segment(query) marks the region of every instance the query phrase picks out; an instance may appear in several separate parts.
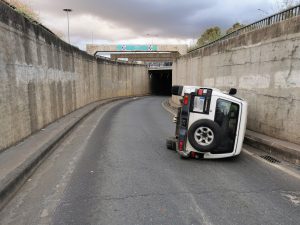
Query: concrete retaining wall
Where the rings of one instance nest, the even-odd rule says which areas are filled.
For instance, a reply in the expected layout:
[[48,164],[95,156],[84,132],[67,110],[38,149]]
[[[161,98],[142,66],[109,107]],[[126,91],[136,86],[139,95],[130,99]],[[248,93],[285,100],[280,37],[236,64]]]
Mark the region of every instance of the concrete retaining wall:
[[65,43],[40,26],[34,25],[22,16],[14,11],[2,2],[0,2],[0,126],[0,150],[6,148],[61,117],[81,107],[98,100],[121,96],[143,95],[149,93],[149,81],[146,67],[139,65],[115,62],[102,59],[97,59],[78,49]]
[[[300,17],[296,17],[291,19],[229,39],[201,49],[188,54],[178,59],[173,65],[173,84],[198,85],[202,85],[216,87],[222,90],[227,90],[231,87],[238,87],[238,95],[246,99],[249,103],[248,120],[248,129],[268,135],[277,138],[300,144],[300,44]],[[174,102],[178,100],[173,97]]]

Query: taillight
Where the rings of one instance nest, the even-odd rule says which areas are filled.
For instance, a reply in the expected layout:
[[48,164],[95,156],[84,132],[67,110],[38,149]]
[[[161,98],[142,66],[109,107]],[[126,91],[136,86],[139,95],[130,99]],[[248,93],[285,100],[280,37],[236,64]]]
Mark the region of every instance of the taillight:
[[183,100],[183,104],[186,105],[188,105],[189,98],[188,95],[185,95]]
[[178,145],[179,151],[183,151],[184,141],[182,140],[180,140]]

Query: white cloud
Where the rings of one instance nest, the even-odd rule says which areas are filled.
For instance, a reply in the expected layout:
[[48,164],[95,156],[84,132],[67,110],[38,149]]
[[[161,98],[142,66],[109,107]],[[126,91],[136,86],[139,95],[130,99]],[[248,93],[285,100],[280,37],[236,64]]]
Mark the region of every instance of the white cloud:
[[67,28],[66,14],[61,10],[64,8],[70,8],[74,10],[70,15],[70,30],[72,43],[83,48],[86,43],[91,43],[93,38],[95,43],[133,43],[137,44],[156,43],[166,43],[170,44],[185,43],[190,43],[202,33],[207,27],[214,26],[219,26],[224,30],[236,22],[240,22],[245,24],[250,23],[262,18],[262,13],[257,9],[262,9],[270,14],[274,13],[274,7],[276,0],[247,0],[243,1],[237,0],[151,0],[87,0],[83,1],[79,0],[22,0],[27,4],[31,5],[34,10],[39,13],[43,24],[49,28],[66,34]]

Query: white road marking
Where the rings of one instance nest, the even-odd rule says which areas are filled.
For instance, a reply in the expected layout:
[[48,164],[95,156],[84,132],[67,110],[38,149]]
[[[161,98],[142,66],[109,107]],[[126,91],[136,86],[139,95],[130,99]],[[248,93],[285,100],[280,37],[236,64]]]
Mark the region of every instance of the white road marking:
[[300,192],[282,192],[281,195],[286,198],[293,204],[296,206],[299,206],[300,204]]
[[198,212],[202,219],[203,220],[199,221],[201,224],[208,225],[213,225],[213,224],[209,219],[206,214],[201,208],[198,204],[194,197],[192,193],[190,193],[189,195],[188,193],[189,199],[190,197],[191,203],[195,206],[192,208],[196,209],[197,214]]
[[253,153],[250,152],[244,148],[243,149],[242,151],[251,156],[259,160],[280,170],[283,172],[288,174],[298,179],[300,179],[300,174],[297,173],[282,166],[282,165],[271,163],[261,158],[257,155]]

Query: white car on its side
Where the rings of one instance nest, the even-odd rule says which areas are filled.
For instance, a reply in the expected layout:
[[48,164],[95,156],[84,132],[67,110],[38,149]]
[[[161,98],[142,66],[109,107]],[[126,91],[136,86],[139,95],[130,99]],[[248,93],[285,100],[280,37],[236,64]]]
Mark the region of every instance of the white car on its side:
[[214,88],[194,86],[172,86],[172,95],[182,96],[180,108],[179,106],[177,117],[173,118],[176,123],[176,127],[175,138],[171,138],[167,140],[167,148],[176,150],[183,158],[191,157],[198,158],[222,158],[235,156],[240,154],[246,129],[247,115],[247,102],[234,96],[236,93],[236,89],[231,89],[228,95]]

